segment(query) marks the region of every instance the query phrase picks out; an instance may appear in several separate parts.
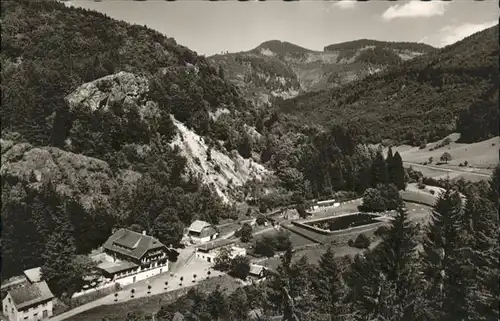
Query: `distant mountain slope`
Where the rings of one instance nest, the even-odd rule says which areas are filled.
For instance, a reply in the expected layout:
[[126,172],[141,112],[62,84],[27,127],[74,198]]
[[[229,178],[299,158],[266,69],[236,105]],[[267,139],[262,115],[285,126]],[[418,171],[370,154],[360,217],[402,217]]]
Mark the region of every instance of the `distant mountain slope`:
[[329,45],[324,47],[324,52],[335,52],[339,53],[339,60],[344,59],[349,59],[359,54],[364,50],[375,48],[390,50],[398,54],[403,60],[407,60],[419,55],[432,52],[436,49],[429,45],[421,43],[401,42],[389,42],[365,39],[360,39],[358,40],[352,41]]
[[257,105],[272,102],[274,97],[280,97],[284,99],[295,97],[300,91],[300,85],[297,76],[292,68],[279,58],[267,53],[267,49],[263,49],[263,54],[251,52],[245,53],[235,53],[211,56],[209,59],[218,66],[225,77],[238,87],[246,99]]
[[482,134],[474,140],[485,139],[498,135],[498,126],[496,132],[486,133],[480,127],[487,127],[494,131],[494,123],[498,113],[493,107],[498,104],[498,25],[473,35],[457,43],[406,62],[385,72],[377,74],[339,89],[312,93],[293,99],[282,104],[280,111],[294,115],[297,119],[310,123],[326,125],[330,122],[357,124],[368,140],[374,142],[387,139],[414,144],[419,144],[425,141],[433,141],[443,137],[455,130],[457,119],[461,113],[462,127],[467,127],[468,118],[473,112],[466,113],[470,106],[485,109],[474,125]]
[[291,53],[304,53],[313,52],[312,50],[284,41],[275,40],[271,40],[263,43],[251,51],[257,53],[261,53],[267,51],[267,50],[271,52],[275,55],[285,55]]
[[291,43],[272,40],[263,43],[257,47],[247,52],[216,55],[208,58],[214,63],[223,68],[228,78],[241,89],[245,97],[255,102],[267,102],[272,97],[290,98],[301,93],[339,87],[385,69],[389,66],[397,65],[405,61],[426,53],[432,52],[434,48],[428,45],[413,43],[394,43],[369,40],[363,40],[327,46],[323,52],[310,50]]

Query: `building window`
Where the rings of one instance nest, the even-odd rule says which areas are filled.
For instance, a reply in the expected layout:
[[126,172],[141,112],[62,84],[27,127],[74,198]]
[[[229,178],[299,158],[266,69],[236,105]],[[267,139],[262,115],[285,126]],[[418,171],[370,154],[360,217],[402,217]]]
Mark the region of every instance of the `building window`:
[[28,316],[26,316],[25,315],[24,320],[27,320],[28,318]]
[[48,316],[48,311],[47,310],[43,310],[43,315],[42,313],[43,317],[43,318],[47,318]]
[[8,303],[11,303],[11,299],[9,297],[8,299]]

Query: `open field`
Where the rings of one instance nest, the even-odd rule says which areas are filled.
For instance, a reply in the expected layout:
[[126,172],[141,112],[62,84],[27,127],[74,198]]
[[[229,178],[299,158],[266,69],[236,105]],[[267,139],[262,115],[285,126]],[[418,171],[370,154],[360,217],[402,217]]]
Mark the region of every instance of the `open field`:
[[[448,145],[438,148],[435,147],[444,141],[444,139],[437,142],[427,144],[425,148],[414,147],[405,145],[394,147],[392,149],[394,153],[398,151],[402,157],[405,167],[412,167],[416,170],[422,172],[424,176],[435,178],[448,178],[453,179],[462,177],[467,180],[476,181],[488,179],[491,174],[493,169],[499,163],[499,157],[500,137],[496,137],[480,142],[470,144],[456,143],[460,134],[452,134],[447,137],[452,141]],[[445,164],[436,165],[444,151],[447,152],[452,156],[452,160]],[[433,162],[423,166],[423,162],[428,162],[432,156]],[[468,162],[468,166],[460,166],[458,165],[466,161]],[[383,152],[387,152],[386,148]]]

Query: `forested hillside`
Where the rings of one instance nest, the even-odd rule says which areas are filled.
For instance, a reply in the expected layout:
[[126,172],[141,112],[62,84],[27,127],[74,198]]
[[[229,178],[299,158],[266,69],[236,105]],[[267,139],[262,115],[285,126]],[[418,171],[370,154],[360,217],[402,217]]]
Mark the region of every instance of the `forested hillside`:
[[403,142],[418,145],[424,142],[437,140],[456,130],[460,131],[464,141],[476,141],[498,135],[498,126],[493,126],[493,119],[498,119],[498,78],[498,25],[473,35],[459,42],[428,54],[403,63],[382,73],[376,74],[338,89],[309,94],[284,102],[279,110],[295,116],[297,121],[303,120],[305,124],[326,125],[330,122],[360,127],[364,131],[363,135],[371,142],[386,140],[399,143]]
[[257,105],[267,105],[275,101],[276,96],[283,99],[295,97],[301,90],[298,78],[293,69],[277,57],[248,52],[249,53],[235,53],[211,56],[209,60],[219,67],[220,72],[224,73],[225,77],[233,83],[239,88],[246,99]]
[[415,43],[383,42],[371,40],[362,40],[327,46],[323,52],[310,50],[291,43],[276,40],[267,41],[247,52],[215,55],[208,58],[216,64],[223,68],[228,79],[240,88],[246,98],[258,103],[273,101],[272,97],[283,99],[291,98],[301,93],[342,86],[351,82],[362,79],[371,74],[380,72],[390,66],[396,66],[409,59],[431,52],[436,49],[428,45]]
[[[247,127],[255,122],[252,108],[247,108],[234,86],[225,81],[206,59],[153,30],[113,20],[100,13],[72,7],[53,1],[2,1],[2,49],[0,56],[2,67],[2,231],[2,276],[10,276],[43,263],[50,264],[63,254],[69,264],[60,264],[60,275],[50,282],[57,283],[73,272],[82,270],[79,256],[100,245],[110,235],[112,227],[133,226],[137,230],[147,230],[167,244],[178,243],[184,227],[198,217],[215,223],[222,218],[235,217],[238,212],[229,204],[225,204],[210,186],[203,181],[190,165],[199,154],[187,159],[181,143],[175,144],[180,134],[172,118],[186,126],[190,132],[220,154],[228,155],[234,150],[246,158],[251,157],[250,138]],[[218,166],[214,155],[212,168]],[[79,283],[70,281],[72,289]]]

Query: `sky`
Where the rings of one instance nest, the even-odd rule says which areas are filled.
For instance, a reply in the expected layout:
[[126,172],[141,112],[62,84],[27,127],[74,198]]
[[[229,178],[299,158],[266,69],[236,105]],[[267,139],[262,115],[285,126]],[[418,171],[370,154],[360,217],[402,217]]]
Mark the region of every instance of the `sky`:
[[136,24],[145,25],[175,39],[178,43],[207,56],[227,51],[238,52],[253,49],[264,41],[273,40],[287,41],[309,49],[322,51],[326,45],[359,39],[371,39],[389,41],[423,42],[436,47],[442,47],[462,39],[474,33],[497,24],[500,11],[496,0],[475,1],[467,0],[456,0],[452,2],[436,1],[425,2],[417,1],[388,1],[374,0],[367,2],[358,2],[349,0],[331,1],[314,0],[287,2],[278,0],[238,2],[233,0],[225,1],[179,0],[173,2],[156,0],[145,1],[105,0],[99,2],[90,0],[71,0],[65,4],[95,10],[114,18]]

